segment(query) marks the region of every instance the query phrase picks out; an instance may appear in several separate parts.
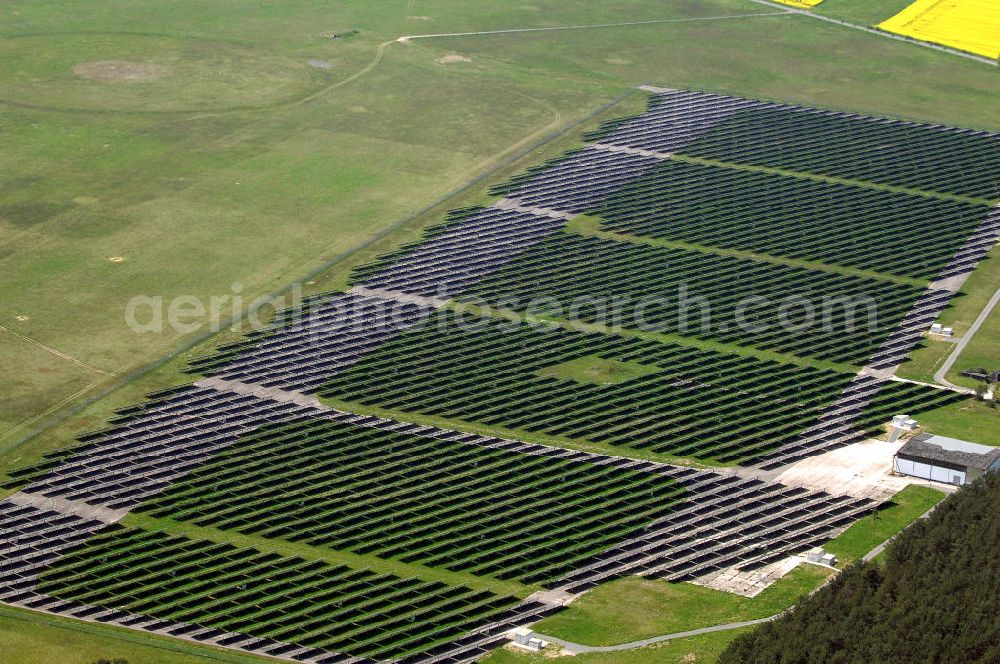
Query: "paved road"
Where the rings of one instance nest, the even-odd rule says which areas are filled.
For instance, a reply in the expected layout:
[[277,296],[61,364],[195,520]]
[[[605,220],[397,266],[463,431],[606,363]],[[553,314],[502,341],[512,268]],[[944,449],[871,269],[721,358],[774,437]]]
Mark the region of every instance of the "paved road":
[[939,383],[950,387],[967,391],[967,390],[951,383],[946,379],[946,375],[951,369],[967,345],[985,322],[995,306],[1000,302],[1000,288],[993,295],[968,330],[958,342],[952,352],[941,367],[934,375],[934,380]]
[[670,640],[683,638],[715,632],[731,630],[763,623],[769,622],[777,618],[779,614],[772,616],[755,620],[714,626],[653,637],[637,641],[610,646],[588,646],[567,641],[534,632],[532,636],[561,645],[566,649],[574,653],[609,652],[629,650],[643,647]]

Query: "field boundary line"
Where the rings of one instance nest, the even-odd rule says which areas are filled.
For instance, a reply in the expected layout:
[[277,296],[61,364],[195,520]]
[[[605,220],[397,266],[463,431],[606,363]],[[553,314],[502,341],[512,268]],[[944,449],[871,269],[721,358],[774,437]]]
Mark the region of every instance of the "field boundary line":
[[894,375],[890,375],[887,380],[897,382],[924,386],[945,391],[951,391],[963,394],[973,394],[972,390],[949,384],[922,381],[904,378]]
[[5,332],[10,334],[16,338],[31,344],[51,354],[73,363],[92,372],[107,376],[114,375],[110,372],[105,371],[44,344],[30,337],[23,335],[4,326],[0,325],[0,332]]
[[[266,295],[270,299],[280,298],[290,292],[295,286],[311,280],[349,258],[368,249],[399,230],[491,177],[496,173],[522,159],[541,147],[555,141],[642,91],[636,87],[632,87],[583,116],[543,136],[432,202],[415,211],[352,248],[341,252],[311,269],[303,275]],[[219,332],[209,331],[198,335],[156,359],[143,363],[140,359],[129,371],[123,369],[107,376],[111,378],[124,373],[118,380],[83,400],[57,411],[44,422],[9,443],[1,442],[20,429],[20,425],[6,434],[0,434],[0,454],[8,453],[86,409],[93,404],[127,386],[172,361],[184,353],[216,336]],[[240,325],[246,318],[248,311],[241,311],[231,317],[220,326],[220,330]],[[80,391],[84,393],[101,383],[97,383]]]
[[593,29],[650,25],[673,23],[749,18],[764,16],[773,16],[796,13],[793,9],[783,9],[782,11],[700,17],[690,17],[671,19],[655,19],[640,21],[598,24],[588,24],[526,28],[518,28],[495,30],[413,35],[400,36],[396,41],[402,43],[417,39],[471,36],[483,36],[535,32],[558,31],[584,29]]
[[[788,13],[799,14],[811,18],[865,32],[878,36],[931,49],[948,54],[979,62],[996,67],[1000,67],[997,61],[957,49],[892,33],[887,31],[850,22],[816,13],[808,10],[793,8],[789,8]],[[784,7],[768,0],[750,0],[761,5],[775,8]]]

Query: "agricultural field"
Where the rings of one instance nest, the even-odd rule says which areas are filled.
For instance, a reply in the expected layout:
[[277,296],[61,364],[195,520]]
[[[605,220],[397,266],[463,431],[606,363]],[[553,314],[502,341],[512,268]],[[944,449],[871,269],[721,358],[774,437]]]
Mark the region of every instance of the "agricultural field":
[[922,40],[941,44],[990,58],[1000,58],[1000,17],[995,4],[989,0],[956,0],[949,2],[936,2],[932,0],[916,0],[901,12],[880,23],[879,27],[887,31]]
[[[0,290],[0,355],[13,387],[0,403],[0,602],[94,623],[88,635],[133,630],[138,662],[164,633],[182,641],[178,662],[201,656],[252,662],[259,656],[320,664],[505,662],[505,631],[563,612],[566,600],[643,576],[668,584],[769,563],[835,537],[877,507],[878,499],[771,482],[772,468],[880,433],[891,416],[979,407],[964,394],[889,378],[955,296],[951,278],[968,276],[996,241],[1000,126],[987,106],[998,88],[994,73],[977,63],[742,0],[626,1],[615,6],[547,0],[513,8],[490,1],[326,4],[299,0],[276,7],[226,1],[152,7],[123,1],[88,12],[63,4],[6,8],[0,43],[0,122],[15,147],[0,160],[0,266],[9,277]],[[185,309],[186,323],[140,333],[125,319],[136,296],[206,304],[221,294],[220,311]],[[718,603],[718,619],[750,616],[791,602],[821,577],[800,571],[761,602]],[[732,634],[637,650],[629,661],[709,661]],[[264,306],[267,325],[239,325],[251,299],[269,292],[288,296]],[[797,322],[795,312],[828,299],[833,309]],[[887,531],[894,532],[926,498],[918,495]],[[858,328],[854,310],[875,307],[878,316]],[[584,660],[618,662],[621,654],[594,654]],[[682,624],[665,614],[647,629]],[[769,34],[767,49],[746,50]]]

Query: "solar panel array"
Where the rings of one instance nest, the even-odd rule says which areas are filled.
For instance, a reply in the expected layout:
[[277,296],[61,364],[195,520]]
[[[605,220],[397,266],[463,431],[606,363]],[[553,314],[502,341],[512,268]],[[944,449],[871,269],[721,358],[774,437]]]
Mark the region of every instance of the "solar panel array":
[[206,375],[273,387],[309,391],[322,384],[329,376],[354,363],[402,331],[425,318],[430,311],[426,307],[387,299],[349,294],[330,294],[315,297],[244,342],[227,347],[208,357],[196,359],[192,364],[193,370]]
[[994,133],[881,118],[689,91],[669,91],[656,96],[650,113],[595,135],[604,144],[683,154],[732,163],[747,164],[980,198],[995,202],[1000,198],[1000,137]]
[[185,520],[197,525],[298,542],[476,574],[531,583],[549,581],[626,536],[671,507],[684,493],[666,478],[652,477],[628,470],[546,457],[526,457],[506,450],[456,443],[405,433],[315,419],[260,430],[243,439],[139,509],[154,516]]
[[745,170],[673,159],[663,162],[607,200],[596,211],[605,230],[668,240],[821,262],[922,279],[937,276],[991,209],[987,205],[805,178],[791,178],[774,173]]
[[[339,609],[305,600],[297,583],[288,582],[291,571],[307,572],[312,584],[355,579],[355,572],[196,539],[176,537],[148,541],[149,533],[92,522],[84,535],[67,538],[60,551],[79,543],[88,534],[102,527],[100,538],[72,548],[68,558],[58,559],[48,551],[44,562],[56,561],[36,588],[37,566],[20,570],[17,575],[31,578],[4,599],[28,606],[135,628],[163,631],[174,635],[251,651],[328,664],[352,661],[371,655],[396,656],[408,653],[407,646],[423,652],[413,661],[430,661],[443,656],[445,661],[468,661],[501,642],[505,630],[554,610],[553,606],[530,600],[516,601],[463,590],[462,599],[449,613],[456,621],[434,622],[439,614],[422,610],[442,605],[411,599],[409,613],[385,612],[384,595],[346,593],[340,586],[322,587],[329,598]],[[567,519],[582,531],[573,536],[537,541],[545,532],[509,524],[511,534],[525,540],[525,544],[512,543],[515,551],[527,546],[554,547],[547,554],[536,553],[538,564],[548,555],[555,564],[547,585],[562,588],[570,577],[559,577],[562,558],[581,546],[582,532],[595,532],[586,519],[600,519],[599,528],[624,536],[623,527],[651,541],[658,538],[658,524],[673,513],[694,515],[687,505],[705,504],[697,511],[699,522],[719,521],[716,537],[727,540],[738,523],[730,519],[733,503],[717,501],[718,495],[757,496],[766,501],[776,485],[672,466],[535,445],[314,408],[309,419],[295,419],[257,431],[179,482],[144,509],[179,518],[191,515],[175,509],[184,495],[198,496],[198,487],[214,486],[219,490],[210,501],[221,510],[242,510],[248,499],[235,488],[278,480],[287,488],[272,494],[274,514],[281,513],[279,502],[297,496],[287,491],[306,491],[330,481],[342,482],[346,476],[340,464],[323,465],[322,450],[337,450],[368,428],[383,438],[370,460],[371,471],[387,477],[392,465],[383,462],[396,447],[402,475],[416,474],[420,460],[442,461],[441,454],[460,454],[455,446],[464,446],[475,461],[466,467],[478,477],[479,490],[498,490],[494,502],[505,505],[512,521],[518,512],[538,515],[527,522],[542,525],[550,510],[541,499],[524,503],[489,477],[490,467],[476,450],[495,451],[493,472],[506,471],[514,482],[526,484],[532,472],[518,473],[519,465],[529,470],[535,457],[553,474],[552,462],[567,468],[569,473],[554,483],[568,493],[555,504],[584,510],[571,518],[563,508],[557,522]],[[796,546],[787,531],[793,521],[824,523],[823,537],[829,537],[844,520],[828,521],[824,515],[834,509],[856,515],[872,507],[872,502],[780,487],[780,492],[799,495],[795,510],[768,511],[753,518],[786,538],[758,539],[756,547],[713,547],[711,552],[686,568],[687,576],[746,562]],[[636,514],[627,514],[629,501],[617,522],[602,510],[585,510],[596,494],[576,491],[580,483],[590,486],[596,478],[616,479],[597,495],[609,500],[623,489],[622,478],[631,477],[633,497],[643,492],[651,508],[643,523],[635,523]],[[360,599],[364,604],[356,609],[375,621],[370,630],[331,633],[334,618],[317,626],[315,632],[307,629],[322,607],[332,614]],[[402,509],[407,502],[417,510],[428,505],[400,496],[401,502],[380,517],[408,529],[416,524]],[[411,579],[371,578],[362,574],[366,583],[384,583],[394,588],[431,590],[431,586]],[[502,548],[504,521],[503,512],[491,515],[496,532],[480,539],[486,549]],[[400,616],[411,615],[422,631],[407,631],[408,639],[398,640],[392,636],[404,630],[391,627]],[[307,520],[318,530],[335,525],[336,521],[325,521],[319,503],[312,502]],[[119,426],[141,438],[143,413],[131,412]],[[605,561],[601,573],[620,574],[638,570],[629,558],[617,561],[616,573]],[[294,443],[302,446],[306,457],[317,461],[311,476],[304,470],[301,459],[290,452]],[[442,633],[467,628],[477,623],[467,637],[435,645]],[[442,475],[461,477],[453,455],[450,464],[440,464]],[[28,530],[55,522],[64,517],[45,513]],[[577,554],[583,562],[604,547],[591,544]],[[91,443],[85,452],[92,460],[103,455],[101,443]],[[420,454],[408,454],[397,447],[405,443],[425,450]],[[276,459],[261,458],[259,445],[276,452]],[[545,476],[540,491],[552,491],[552,477]],[[278,448],[275,431],[285,436],[286,448]],[[150,410],[159,415],[170,407],[163,402]],[[61,462],[64,470],[77,465],[72,456]],[[453,598],[454,588],[446,590],[434,585],[433,590]],[[122,436],[112,436],[112,449],[119,449]],[[225,603],[218,594],[234,586],[238,591],[227,594]],[[266,533],[270,537],[293,539],[288,533]],[[142,457],[133,460],[133,472],[142,466]],[[452,488],[436,496],[450,500]],[[328,652],[336,644],[349,652]],[[144,581],[155,576],[158,580],[154,587]],[[180,446],[174,452],[186,463]],[[111,458],[108,466],[117,466],[120,460]],[[713,540],[705,530],[702,542]],[[451,444],[435,448],[434,441]],[[242,467],[246,476],[232,473]],[[180,390],[180,398],[186,397],[189,390]],[[243,429],[237,421],[227,426]],[[197,440],[203,432],[194,432],[192,438]],[[86,495],[94,503],[102,498]],[[232,492],[223,487],[232,482]],[[396,481],[388,485],[402,489]],[[66,495],[57,488],[51,493]],[[253,495],[267,495],[265,489]],[[217,428],[219,423],[204,423]]]
[[[418,652],[429,644],[457,638],[473,627],[508,616],[519,599],[441,582],[399,577],[318,561],[259,552],[255,549],[112,525],[90,540],[71,550],[41,576],[37,589],[48,596],[86,604],[93,615],[103,611],[168,620],[171,635],[184,635],[202,627],[233,635],[226,640],[242,643],[241,635],[261,635],[265,644],[280,643],[276,655],[299,650],[299,656],[325,663],[360,658],[394,659]],[[44,606],[48,598],[28,602]],[[329,655],[345,651],[349,656]]]
[[593,207],[659,162],[658,158],[626,152],[610,151],[590,147],[570,152],[567,156],[549,162],[540,168],[530,170],[524,175],[505,184],[492,187],[491,193],[508,197],[523,205],[569,213],[581,213]]
[[[319,394],[344,401],[533,432],[667,454],[719,461],[749,460],[767,454],[808,427],[838,398],[853,376],[849,373],[777,362],[658,341],[476,319],[445,311],[406,333],[350,369],[332,377]],[[641,376],[613,384],[594,384],[554,375],[545,371],[569,362],[596,358],[616,363],[636,363],[646,368]],[[953,393],[927,388],[910,400],[908,413],[955,398]]]
[[12,474],[12,485],[22,486],[30,493],[105,506],[114,509],[130,509],[197,467],[242,436],[267,423],[282,422],[311,413],[308,407],[192,386],[188,386],[162,398],[150,400],[137,412],[124,414],[113,428],[85,436],[82,445],[56,459],[56,463],[26,468]]
[[30,505],[25,505],[9,500],[0,500],[0,601],[15,602],[35,594],[39,572],[60,558],[61,553],[87,540],[92,534],[105,526],[104,522],[79,516],[44,510]]
[[540,244],[470,290],[468,298],[521,311],[537,301],[557,303],[562,316],[588,323],[612,324],[645,332],[680,335],[837,362],[860,365],[895,328],[924,290],[921,286],[685,249],[661,247],[562,233]]
[[652,95],[648,112],[623,122],[612,121],[590,137],[602,144],[671,153],[682,149],[736,114],[751,108],[775,106],[748,99],[690,91],[674,90]]
[[[504,640],[503,632],[558,609],[551,602],[247,548],[185,536],[157,534],[75,514],[140,509],[167,519],[243,531],[268,540],[338,547],[357,556],[406,556],[412,565],[531,582],[575,594],[623,573],[683,579],[735,566],[758,565],[828,538],[874,506],[868,501],[701,470],[504,439],[332,410],[304,395],[321,391],[373,403],[572,436],[603,436],[620,444],[731,460],[752,457],[769,469],[856,439],[891,414],[957,398],[951,393],[887,381],[876,370],[897,365],[954,293],[953,279],[969,273],[999,237],[1000,210],[985,207],[997,197],[997,136],[694,92],[668,91],[653,95],[649,113],[604,124],[592,143],[493,188],[506,198],[488,207],[457,211],[418,242],[355,271],[356,293],[316,295],[279,314],[272,326],[191,365],[212,378],[151,395],[146,403],[121,410],[108,428],[82,437],[79,445],[13,473],[5,486],[25,492],[0,503],[0,600],[298,661],[346,664],[391,659],[413,664],[459,664],[477,659]],[[562,297],[572,284],[651,287],[621,262],[655,271],[701,262],[736,281],[757,266],[693,252],[562,236],[565,223],[579,212],[603,215],[607,230],[749,250],[876,270],[881,265],[857,249],[860,206],[878,218],[863,236],[896,241],[905,235],[904,208],[920,222],[913,235],[929,255],[920,262],[892,261],[889,270],[903,277],[877,284],[880,298],[900,301],[896,317],[849,359],[870,365],[858,376],[803,362],[781,363],[698,343],[572,332],[548,324],[547,333],[498,322],[437,337],[426,330],[450,315],[433,313],[441,300],[460,297],[523,274]],[[568,380],[548,370],[588,358],[646,370],[608,385]],[[829,243],[794,234],[800,204],[831,230]],[[780,200],[747,233],[736,190],[748,201]],[[816,292],[865,281],[826,270]],[[878,192],[847,179],[932,191]],[[746,172],[758,167],[803,171],[803,179]],[[772,265],[785,289],[802,273]],[[576,263],[602,260],[600,271],[573,275]],[[911,279],[934,275],[939,280],[918,293]],[[783,229],[781,243],[767,243],[768,229]],[[807,206],[813,195],[826,196],[827,207]],[[363,524],[344,520],[343,512],[363,515]]]
[[454,217],[433,235],[434,241],[414,243],[354,272],[354,280],[370,288],[378,288],[430,297],[447,299],[462,292],[564,226],[564,219],[515,210],[495,208],[480,208],[467,211]]

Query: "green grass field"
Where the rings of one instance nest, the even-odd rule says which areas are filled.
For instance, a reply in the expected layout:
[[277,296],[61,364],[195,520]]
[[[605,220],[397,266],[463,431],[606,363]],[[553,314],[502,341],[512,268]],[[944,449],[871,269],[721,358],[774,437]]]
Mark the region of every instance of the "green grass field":
[[[4,23],[0,50],[12,64],[0,79],[6,149],[0,159],[0,266],[6,277],[0,291],[0,353],[12,389],[0,405],[0,446],[14,444],[58,413],[120,383],[131,371],[176,350],[199,333],[134,333],[124,324],[124,306],[133,295],[231,296],[237,282],[245,299],[272,291],[365,243],[485,170],[644,81],[714,90],[985,128],[999,127],[988,102],[1000,86],[990,67],[790,15],[593,29],[429,39],[381,46],[401,35],[658,19],[702,18],[771,11],[739,0],[630,1],[612,7],[555,0],[508,8],[483,0],[460,4],[426,0],[329,6],[301,0],[277,8],[227,1],[209,4],[185,2],[164,7],[87,3],[87,11],[63,11],[60,2],[22,7]],[[328,40],[323,33],[359,29],[350,39]],[[746,49],[760,33],[770,35],[766,48]],[[459,54],[473,61],[441,64],[442,56]],[[121,72],[107,63],[140,63]]]
[[1000,407],[995,407],[981,401],[970,401],[922,413],[919,417],[919,424],[928,432],[986,445],[1000,446]]
[[[985,368],[989,371],[995,371],[1000,370],[1000,308],[994,306],[993,310],[975,335],[962,352],[949,375],[950,381],[973,388],[980,382],[960,375],[961,370]],[[1000,279],[996,285],[1000,289]]]
[[[446,30],[533,16],[495,16],[491,9],[451,11],[444,3],[422,8],[439,14],[434,21],[407,19],[406,7],[330,8],[306,1],[283,5],[281,11],[234,2],[187,3],[164,9],[139,5],[112,10],[94,2],[89,10],[27,7],[5,21],[0,47],[6,65],[0,83],[5,149],[0,161],[0,267],[6,277],[0,290],[2,361],[13,381],[11,395],[0,403],[0,445],[20,438],[53,412],[105,387],[133,368],[160,357],[194,335],[172,331],[136,335],[125,325],[124,306],[135,295],[233,296],[235,283],[247,300],[275,289],[365,242],[513,154],[627,91],[617,84],[550,86],[545,73],[515,70],[498,64],[453,65],[436,62],[448,51],[429,44],[394,44],[381,52],[378,45],[426,25]],[[112,62],[144,63],[164,73],[145,80],[98,80],[73,73],[77,66]],[[608,13],[577,11],[568,6],[542,15],[549,21],[574,21]],[[358,27],[362,34],[347,40],[324,39],[323,31]],[[631,2],[637,15],[645,3]]]
[[[1000,445],[1000,408],[993,408],[981,402],[970,402],[942,408],[922,414],[919,423],[931,432],[990,445]],[[945,326],[954,327],[957,338],[963,336],[1000,285],[1000,248],[994,248],[963,286],[960,293],[938,319]],[[961,370],[983,368],[996,371],[1000,366],[1000,307],[996,307],[958,358],[946,377],[952,383],[974,389],[979,382],[960,375]],[[954,342],[937,339],[928,335],[896,373],[902,378],[935,383],[934,376],[954,349]]]
[[[750,628],[733,630],[697,636],[661,643],[652,646],[616,652],[585,653],[574,656],[572,662],[579,664],[704,664],[715,662],[732,639]],[[553,653],[528,654],[507,649],[501,649],[481,660],[485,664],[545,664],[552,661]]]
[[219,648],[212,648],[170,638],[160,637],[94,623],[84,623],[30,611],[0,606],[0,643],[5,664],[92,664],[99,659],[125,659],[131,664],[264,664],[275,659],[246,655]]
[[[956,337],[963,336],[1000,285],[1000,248],[994,248],[989,255],[969,277],[949,306],[937,319],[945,326],[954,328]],[[965,368],[975,368],[977,361],[985,366],[1000,365],[1000,344],[996,343],[998,326],[1000,322],[1000,309],[994,309],[987,321],[970,343],[949,374],[948,379],[958,384],[974,387],[975,381],[959,376],[959,372]],[[902,365],[897,373],[901,377],[916,380],[933,381],[933,376],[953,348],[952,343],[928,337],[922,347],[912,353],[910,360]]]
[[[191,380],[180,372],[188,359],[239,333],[226,331],[205,342],[206,328],[138,334],[125,325],[125,306],[134,296],[242,296],[245,302],[306,277],[305,293],[344,287],[350,268],[413,238],[449,208],[488,200],[480,176],[496,181],[575,145],[580,131],[549,140],[644,83],[700,89],[993,130],[1000,129],[994,108],[1000,80],[989,66],[795,15],[742,17],[775,11],[743,0],[624,0],[614,3],[539,0],[513,5],[492,0],[376,0],[348,3],[289,0],[280,4],[182,0],[168,4],[55,0],[0,8],[0,124],[5,146],[0,153],[0,360],[8,380],[0,402],[0,474],[103,424],[114,408],[140,401],[145,392]],[[84,664],[101,656],[164,664],[257,659],[60,619],[25,619],[24,613],[0,608],[0,641],[4,664]],[[582,655],[583,664],[712,661],[736,631],[624,653]],[[643,21],[678,20],[650,25],[393,41],[404,35]],[[872,5],[860,0],[826,0],[820,11],[866,24],[894,14],[897,0]],[[988,431],[993,412],[925,418],[930,429]],[[989,361],[998,318],[996,313],[963,360]],[[663,625],[741,614],[742,607],[722,605],[681,619],[657,614]],[[971,321],[985,285],[955,305],[956,328]],[[587,123],[641,110],[643,95],[633,94]],[[581,380],[615,380],[616,367],[565,367]],[[528,657],[501,652],[488,658],[491,664],[529,662]],[[359,30],[348,39],[329,39],[326,33]],[[239,309],[225,304],[223,318]]]
[[838,565],[843,566],[860,559],[871,550],[900,531],[930,509],[946,496],[936,489],[918,485],[910,485],[897,493],[886,507],[858,521],[834,539],[824,545],[823,549],[838,556]]
[[820,567],[802,564],[756,597],[749,598],[688,583],[676,583],[632,577],[615,580],[593,590],[572,604],[565,611],[543,620],[534,627],[535,631],[573,642],[595,646],[614,645],[703,627],[764,618],[783,611],[824,582],[830,576],[830,571]]

